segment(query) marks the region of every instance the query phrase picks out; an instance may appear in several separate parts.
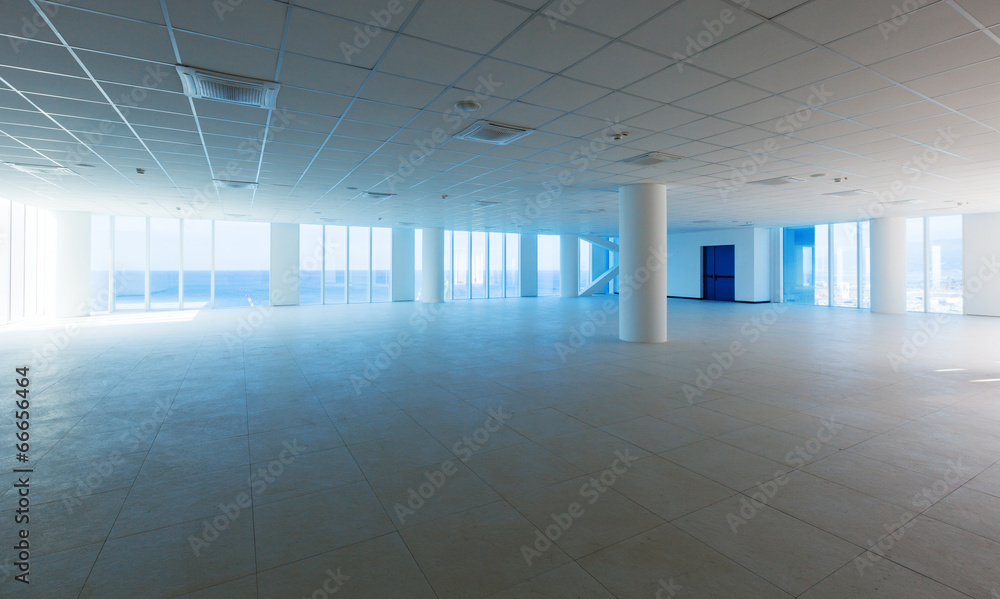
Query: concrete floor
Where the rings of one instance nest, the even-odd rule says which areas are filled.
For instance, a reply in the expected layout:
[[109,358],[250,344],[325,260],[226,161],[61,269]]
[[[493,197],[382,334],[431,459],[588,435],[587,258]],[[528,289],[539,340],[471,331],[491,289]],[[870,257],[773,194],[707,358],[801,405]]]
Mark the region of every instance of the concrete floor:
[[884,316],[855,310],[670,301],[670,343],[656,346],[619,343],[615,316],[604,298],[459,301],[436,307],[391,304],[112,315],[46,325],[16,325],[0,328],[0,347],[12,396],[15,365],[31,364],[30,588],[12,580],[16,480],[10,405],[2,426],[0,524],[1,596],[43,598],[488,598],[906,598],[1000,598],[1000,320],[922,315]]

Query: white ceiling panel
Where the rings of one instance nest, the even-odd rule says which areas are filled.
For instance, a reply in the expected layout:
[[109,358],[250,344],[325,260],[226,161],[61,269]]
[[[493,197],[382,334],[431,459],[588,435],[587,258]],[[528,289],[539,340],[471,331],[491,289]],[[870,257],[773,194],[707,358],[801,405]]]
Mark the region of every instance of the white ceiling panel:
[[559,72],[589,55],[608,43],[609,39],[603,36],[558,23],[554,25],[544,16],[535,16],[522,28],[492,53],[494,57],[550,72]]
[[517,8],[492,0],[425,0],[403,31],[405,34],[482,54],[486,54],[531,16],[531,12]]

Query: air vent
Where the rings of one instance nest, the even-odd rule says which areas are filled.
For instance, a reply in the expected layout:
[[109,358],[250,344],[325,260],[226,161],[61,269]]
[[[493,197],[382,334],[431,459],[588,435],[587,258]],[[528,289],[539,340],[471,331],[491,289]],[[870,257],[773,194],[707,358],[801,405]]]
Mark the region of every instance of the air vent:
[[605,211],[604,209],[579,209],[581,210],[572,211],[571,214],[592,214],[601,213]]
[[461,132],[455,135],[455,138],[464,139],[499,145],[506,145],[516,140],[524,137],[533,132],[533,130],[514,126],[485,121],[478,121]]
[[226,180],[214,179],[214,183],[217,188],[226,189],[235,189],[254,190],[258,189],[258,183],[252,182]]
[[183,85],[184,94],[192,98],[213,100],[274,110],[280,85],[276,83],[245,78],[237,76],[195,69],[190,67],[176,66]]
[[484,207],[491,207],[500,204],[500,202],[479,200],[468,203],[467,205],[471,206]]
[[361,194],[361,196],[370,199],[383,199],[387,198],[392,197],[397,194],[389,193],[368,191]]
[[861,189],[851,189],[853,190],[848,190],[829,193],[823,194],[824,196],[831,197],[855,197],[863,195],[868,195],[874,192]]
[[807,182],[803,179],[792,177],[777,177],[774,178],[756,181],[750,181],[751,184],[770,186],[777,186],[789,184],[802,183]]
[[54,165],[40,165],[26,164],[7,162],[2,162],[3,165],[8,166],[22,172],[35,175],[56,175],[75,174],[75,172],[68,168]]
[[674,161],[681,160],[685,157],[659,152],[650,152],[637,156],[621,160],[622,163],[644,166],[651,166]]

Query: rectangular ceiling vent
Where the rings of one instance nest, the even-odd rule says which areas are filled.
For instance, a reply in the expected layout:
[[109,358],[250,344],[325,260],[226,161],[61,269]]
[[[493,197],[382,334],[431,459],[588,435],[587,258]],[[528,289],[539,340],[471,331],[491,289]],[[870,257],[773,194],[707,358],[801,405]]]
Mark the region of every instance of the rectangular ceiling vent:
[[754,181],[750,181],[751,184],[770,186],[776,186],[799,183],[805,183],[804,179],[793,177],[776,177],[776,178]]
[[458,139],[464,139],[499,145],[505,145],[529,135],[534,130],[525,128],[486,121],[481,121],[476,122],[461,132],[454,136]]
[[222,189],[235,189],[254,190],[258,189],[258,183],[254,182],[237,181],[229,180],[217,179],[213,180],[216,187]]
[[659,152],[650,152],[641,155],[621,160],[620,162],[640,166],[653,166],[674,161],[682,160],[685,157]]
[[8,166],[22,172],[35,175],[53,175],[76,174],[75,172],[68,168],[55,165],[40,165],[26,164],[7,162],[2,162],[3,165]]
[[280,87],[278,83],[257,80],[185,67],[177,66],[177,70],[183,84],[183,91],[186,96],[198,99],[208,99],[248,106],[272,109],[276,108],[276,100]]

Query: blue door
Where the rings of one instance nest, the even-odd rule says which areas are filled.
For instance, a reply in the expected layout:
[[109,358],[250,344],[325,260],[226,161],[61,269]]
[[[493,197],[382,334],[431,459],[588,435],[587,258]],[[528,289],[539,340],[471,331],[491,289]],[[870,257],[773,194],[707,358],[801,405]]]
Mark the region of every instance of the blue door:
[[703,298],[707,300],[722,301],[735,301],[735,245],[709,246],[703,247]]

